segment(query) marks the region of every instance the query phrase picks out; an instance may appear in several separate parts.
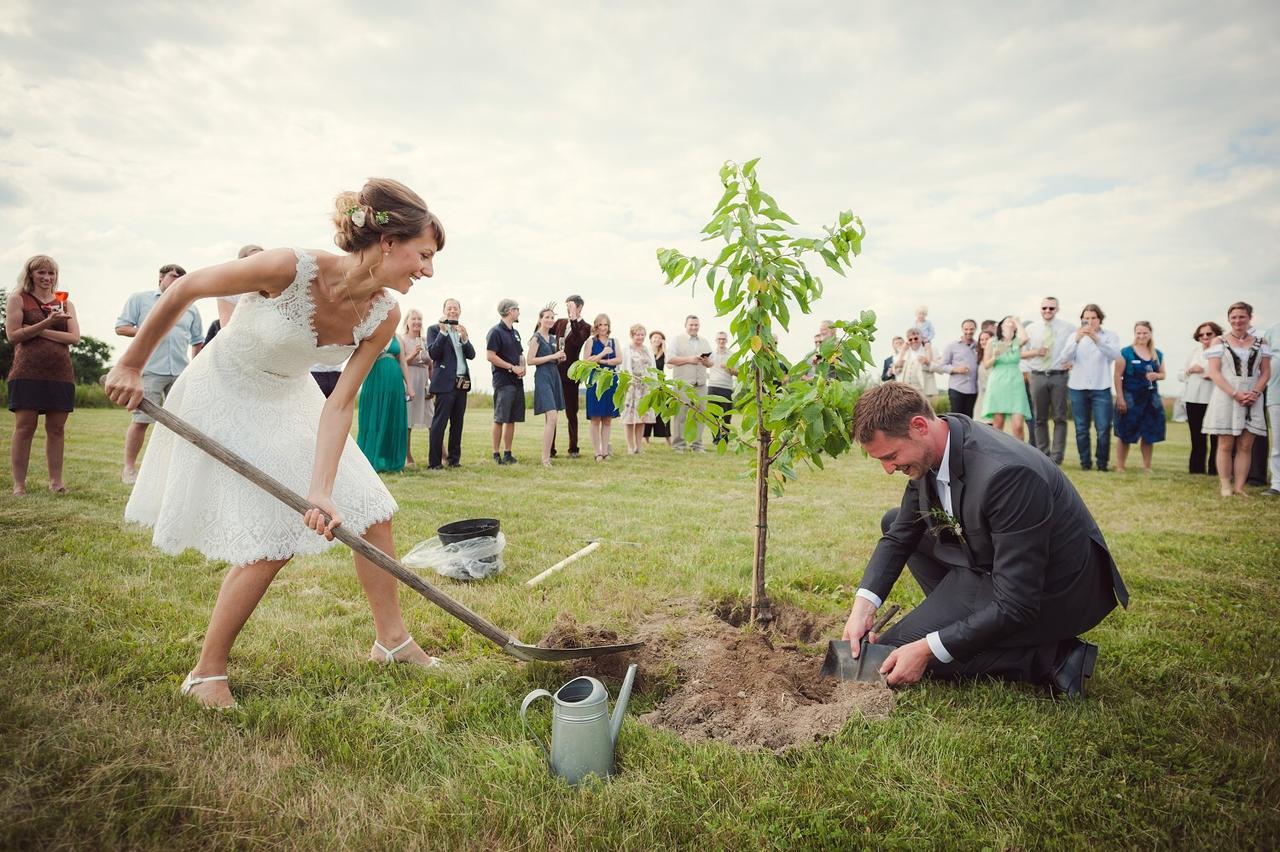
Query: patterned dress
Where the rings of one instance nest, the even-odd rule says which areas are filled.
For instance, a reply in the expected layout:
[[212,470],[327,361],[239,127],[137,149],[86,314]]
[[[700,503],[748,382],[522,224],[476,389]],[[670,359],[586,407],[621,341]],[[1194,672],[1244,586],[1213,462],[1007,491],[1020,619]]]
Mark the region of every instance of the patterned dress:
[[625,396],[621,416],[622,422],[627,425],[646,424],[655,424],[657,417],[651,410],[642,416],[638,413],[639,401],[650,390],[643,379],[649,370],[656,368],[652,354],[644,347],[629,346],[624,358],[624,367],[632,378]]
[[1152,444],[1164,441],[1166,432],[1165,412],[1158,390],[1158,382],[1147,380],[1146,373],[1159,371],[1164,354],[1157,350],[1155,360],[1140,358],[1132,345],[1121,349],[1121,358],[1125,365],[1121,383],[1127,410],[1116,418],[1115,431],[1116,438],[1125,444],[1134,444],[1140,441]]
[[[375,299],[364,321],[352,330],[353,343],[318,345],[312,322],[317,265],[313,255],[296,249],[296,278],[279,296],[268,298],[256,293],[242,296],[233,323],[220,333],[176,380],[164,408],[231,449],[295,492],[306,495],[310,485],[320,414],[326,399],[309,372],[312,364],[341,364],[356,350],[356,344],[371,335],[396,304],[386,293]],[[155,429],[125,511],[126,520],[154,527],[153,544],[175,555],[188,548],[233,565],[321,552],[335,545],[304,526],[300,515],[199,449],[162,428]],[[348,437],[338,465],[332,496],[349,530],[361,534],[371,525],[390,518],[398,506],[357,445]]]
[[[69,345],[38,336],[16,344],[14,348],[14,358],[7,379],[9,411],[34,410],[42,414],[52,411],[69,412],[74,409],[75,381]],[[38,323],[46,317],[53,302],[44,305],[30,293],[24,292],[22,298],[22,323],[24,327]],[[57,322],[49,330],[66,331],[66,322]]]

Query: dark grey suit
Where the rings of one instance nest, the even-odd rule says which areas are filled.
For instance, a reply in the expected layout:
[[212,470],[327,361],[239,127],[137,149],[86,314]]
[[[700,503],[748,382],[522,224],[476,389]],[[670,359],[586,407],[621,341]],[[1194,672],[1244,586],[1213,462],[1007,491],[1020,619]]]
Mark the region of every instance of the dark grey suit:
[[937,527],[930,516],[933,476],[908,482],[901,506],[885,515],[882,535],[859,584],[884,600],[907,564],[927,598],[881,639],[886,645],[904,645],[938,630],[940,642],[954,658],[951,663],[931,662],[929,672],[944,676],[990,675],[1040,683],[1048,678],[1061,642],[1093,628],[1119,601],[1127,606],[1128,594],[1099,528],[1070,481],[1051,460],[1031,446],[962,415],[946,415],[950,436],[949,466],[952,507],[962,529],[961,538]]

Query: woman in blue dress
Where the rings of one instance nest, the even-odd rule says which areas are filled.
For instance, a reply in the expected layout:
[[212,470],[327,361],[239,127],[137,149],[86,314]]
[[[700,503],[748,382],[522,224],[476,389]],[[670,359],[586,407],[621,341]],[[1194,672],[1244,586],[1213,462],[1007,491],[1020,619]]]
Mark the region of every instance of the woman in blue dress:
[[399,472],[405,467],[408,449],[407,414],[406,402],[413,400],[414,394],[408,372],[406,355],[394,335],[388,345],[377,358],[361,386],[359,397],[357,444],[377,472]]
[[[602,399],[597,393],[594,379],[588,383],[586,408],[597,462],[610,457],[610,433],[612,419],[619,416],[619,411],[614,404],[614,390],[617,385],[616,375],[607,386]],[[623,361],[616,342],[610,335],[611,321],[607,314],[601,313],[594,319],[591,336],[584,345],[581,359],[616,373],[617,366]]]
[[1150,322],[1140,321],[1135,324],[1133,343],[1121,350],[1121,357],[1115,363],[1117,460],[1116,470],[1124,472],[1129,446],[1140,442],[1144,473],[1150,474],[1154,444],[1165,440],[1166,425],[1164,408],[1158,391],[1158,381],[1164,378],[1163,355],[1154,345]]
[[535,415],[546,413],[542,446],[542,463],[544,467],[551,467],[551,456],[559,411],[565,408],[564,392],[557,365],[568,357],[561,347],[563,343],[551,335],[551,329],[556,319],[553,306],[547,306],[539,313],[537,327],[530,340],[526,354],[526,363],[537,367],[535,376],[533,405]]

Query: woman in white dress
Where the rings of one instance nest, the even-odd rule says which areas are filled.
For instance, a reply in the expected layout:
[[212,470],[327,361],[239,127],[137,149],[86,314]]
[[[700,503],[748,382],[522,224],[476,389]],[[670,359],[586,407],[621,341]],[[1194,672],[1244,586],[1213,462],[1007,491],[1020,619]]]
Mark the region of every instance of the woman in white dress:
[[[334,529],[341,523],[387,553],[395,553],[390,520],[398,506],[349,435],[354,405],[362,382],[400,323],[398,306],[384,287],[406,294],[417,279],[433,275],[433,257],[446,241],[443,226],[417,194],[395,180],[371,179],[359,193],[343,192],[335,201],[335,242],[344,254],[278,248],[185,275],[165,291],[105,384],[111,400],[135,409],[142,399],[141,370],[153,349],[194,300],[240,294],[234,321],[177,380],[164,407],[303,495],[314,506],[302,517],[195,447],[162,429],[153,436],[126,509],[126,520],[152,526],[155,546],[175,554],[194,547],[208,558],[230,562],[196,664],[181,689],[206,706],[225,707],[234,703],[227,679],[227,659],[234,640],[281,568],[295,555],[321,552],[331,546]],[[398,580],[357,555],[354,567],[371,607],[375,632],[371,660],[429,666],[437,663],[411,639],[400,614]],[[332,396],[326,399],[308,372],[314,363],[340,363],[350,357]]]
[[400,336],[400,348],[404,355],[412,398],[406,402],[407,410],[407,452],[406,467],[413,467],[416,463],[412,454],[411,437],[413,429],[429,430],[435,408],[427,390],[433,365],[425,349],[426,343],[423,337],[423,315],[418,309],[410,309],[406,315],[403,332]]
[[1228,308],[1229,331],[1210,346],[1205,352],[1209,375],[1215,386],[1206,411],[1203,428],[1204,435],[1218,435],[1217,469],[1222,497],[1243,496],[1251,461],[1252,446],[1255,436],[1266,436],[1268,427],[1262,398],[1270,376],[1270,351],[1265,339],[1249,334],[1253,308],[1245,302],[1236,302]]
[[643,448],[645,426],[656,423],[656,415],[651,411],[641,415],[639,411],[639,403],[649,390],[646,379],[650,370],[657,369],[654,357],[645,346],[646,330],[643,325],[635,324],[630,327],[630,344],[625,355],[624,368],[631,377],[621,413],[621,418],[625,429],[629,454],[639,454]]

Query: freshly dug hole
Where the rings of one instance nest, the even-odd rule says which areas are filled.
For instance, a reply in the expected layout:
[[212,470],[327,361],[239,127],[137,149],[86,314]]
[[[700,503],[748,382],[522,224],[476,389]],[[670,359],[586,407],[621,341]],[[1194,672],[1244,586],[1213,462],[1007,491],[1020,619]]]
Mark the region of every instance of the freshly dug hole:
[[[574,675],[621,678],[630,662],[639,664],[635,690],[665,695],[654,710],[640,718],[646,724],[673,732],[689,741],[719,741],[747,749],[769,749],[779,752],[811,743],[834,734],[856,713],[873,720],[887,717],[894,705],[894,694],[884,685],[851,683],[819,678],[821,656],[799,650],[793,643],[775,644],[768,634],[736,628],[694,602],[678,602],[651,616],[625,637],[647,643],[637,652],[575,662],[570,666]],[[577,647],[618,641],[616,634],[560,616],[541,643],[545,647]]]

